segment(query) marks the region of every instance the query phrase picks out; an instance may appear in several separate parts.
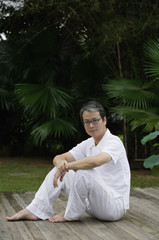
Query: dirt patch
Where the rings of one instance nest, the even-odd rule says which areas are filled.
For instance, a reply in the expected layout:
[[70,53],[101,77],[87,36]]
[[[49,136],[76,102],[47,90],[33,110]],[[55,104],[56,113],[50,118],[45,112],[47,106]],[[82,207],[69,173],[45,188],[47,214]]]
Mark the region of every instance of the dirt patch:
[[136,170],[133,170],[130,172],[136,175],[144,175],[142,176],[147,175],[152,175],[150,170],[148,169],[140,169]]

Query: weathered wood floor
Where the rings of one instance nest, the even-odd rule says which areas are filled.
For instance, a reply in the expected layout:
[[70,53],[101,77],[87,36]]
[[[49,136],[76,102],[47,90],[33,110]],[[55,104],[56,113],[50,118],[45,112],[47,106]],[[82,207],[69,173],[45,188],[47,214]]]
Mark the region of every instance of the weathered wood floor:
[[[101,239],[110,240],[154,240],[159,239],[159,188],[151,188],[141,189],[137,188],[131,190],[130,210],[126,214],[120,221],[112,222],[105,222],[94,219],[86,215],[82,216],[80,221],[76,222],[58,223],[51,223],[48,221],[24,221],[8,222],[4,219],[7,215],[11,215],[23,208],[31,201],[35,193],[36,192],[12,193],[0,193],[0,240],[37,240],[74,240],[103,240]],[[66,205],[66,200],[63,194],[61,195],[54,205],[56,212],[63,210]]]

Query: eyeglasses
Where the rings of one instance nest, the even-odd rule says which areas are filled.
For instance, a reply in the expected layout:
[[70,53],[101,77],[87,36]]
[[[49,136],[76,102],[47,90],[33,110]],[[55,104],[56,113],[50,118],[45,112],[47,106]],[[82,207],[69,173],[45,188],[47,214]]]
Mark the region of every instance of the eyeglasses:
[[83,123],[85,126],[89,126],[91,122],[93,125],[97,125],[98,123],[102,118],[102,117],[98,119],[94,119],[90,121],[84,121]]

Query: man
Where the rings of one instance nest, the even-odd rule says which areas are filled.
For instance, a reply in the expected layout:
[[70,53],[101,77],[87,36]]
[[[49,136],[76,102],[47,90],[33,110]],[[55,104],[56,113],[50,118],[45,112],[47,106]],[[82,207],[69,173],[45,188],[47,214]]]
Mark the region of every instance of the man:
[[[11,217],[7,217],[7,220],[18,220],[23,219],[34,220],[41,219],[45,220],[47,219],[51,222],[61,222],[78,220],[86,210],[89,215],[99,219],[109,221],[114,221],[121,218],[129,207],[130,181],[130,170],[124,146],[121,141],[117,136],[112,135],[106,127],[106,116],[105,111],[99,103],[92,101],[85,104],[81,109],[80,114],[85,130],[91,137],[79,144],[68,152],[57,156],[52,160],[55,166],[46,177],[44,181],[29,206]],[[54,216],[53,203],[59,195],[62,188],[68,197],[68,201],[66,210]]]

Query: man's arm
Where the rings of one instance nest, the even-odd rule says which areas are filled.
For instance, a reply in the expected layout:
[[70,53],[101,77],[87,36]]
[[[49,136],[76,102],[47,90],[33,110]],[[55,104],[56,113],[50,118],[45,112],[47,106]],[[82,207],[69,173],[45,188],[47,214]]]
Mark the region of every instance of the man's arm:
[[[66,172],[67,171],[71,170],[88,169],[94,168],[102,165],[105,163],[109,162],[112,159],[110,155],[104,152],[103,152],[95,156],[92,156],[88,157],[75,161],[75,160],[72,155],[72,154],[69,153],[70,155],[67,154],[67,161],[64,157],[63,155],[62,158],[57,157],[55,160],[55,165],[57,160],[58,163],[58,160],[61,161],[63,160],[64,161],[60,168],[61,170],[60,172],[59,170],[55,173],[53,183],[54,187],[58,187],[57,182],[57,181],[59,177],[61,182],[62,181],[64,176]],[[67,166],[65,163],[66,160]],[[65,156],[66,158],[66,155]]]
[[70,152],[68,152],[55,156],[54,160],[53,158],[53,162],[54,166],[56,166],[58,170],[59,170],[61,174],[66,171],[66,168],[68,168],[68,163],[75,161],[74,157],[73,156]]
[[68,169],[76,170],[81,169],[89,169],[101,166],[102,165],[105,163],[109,162],[112,159],[110,155],[105,152],[103,152],[95,156],[92,156],[88,157],[72,162],[68,163]]

